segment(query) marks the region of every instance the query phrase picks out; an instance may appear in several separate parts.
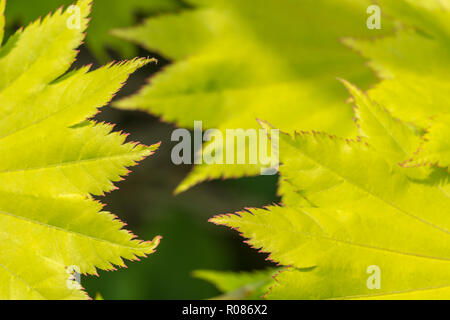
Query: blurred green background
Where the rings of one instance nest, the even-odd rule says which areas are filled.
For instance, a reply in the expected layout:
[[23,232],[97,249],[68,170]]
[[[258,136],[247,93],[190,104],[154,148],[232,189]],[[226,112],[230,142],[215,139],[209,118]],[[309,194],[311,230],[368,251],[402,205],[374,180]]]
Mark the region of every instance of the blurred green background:
[[[83,279],[83,283],[92,297],[98,291],[106,299],[202,299],[212,297],[219,294],[212,285],[191,276],[192,271],[199,269],[230,270],[238,271],[260,269],[270,264],[264,260],[267,255],[259,254],[243,242],[236,232],[211,224],[207,220],[215,214],[234,212],[249,207],[260,207],[277,201],[276,193],[277,177],[270,176],[211,182],[205,183],[177,196],[173,196],[173,191],[190,170],[190,166],[176,166],[171,163],[170,154],[173,144],[169,139],[174,128],[143,112],[131,112],[105,108],[96,119],[117,124],[116,129],[130,133],[130,140],[150,144],[161,141],[162,145],[158,152],[135,167],[125,181],[118,183],[119,188],[101,201],[108,203],[106,209],[116,213],[129,224],[129,228],[142,239],[151,239],[156,235],[164,236],[157,252],[140,262],[128,263],[128,269],[111,272],[100,272],[100,278],[91,277]],[[135,73],[118,97],[130,94],[142,86],[149,76],[167,63],[159,57],[159,65],[151,65]],[[140,52],[140,55],[157,56],[147,52]],[[83,60],[93,59],[85,52]]]
[[[100,293],[104,299],[204,299],[214,297],[219,292],[210,284],[192,277],[192,271],[199,269],[206,269],[240,271],[261,269],[272,265],[264,259],[267,255],[259,253],[245,244],[236,232],[211,224],[206,220],[217,214],[236,212],[247,207],[261,207],[278,201],[276,194],[277,176],[268,176],[204,183],[178,196],[173,196],[173,191],[190,170],[191,166],[176,166],[171,163],[170,152],[174,144],[170,140],[171,133],[176,128],[142,112],[120,111],[106,106],[95,119],[116,124],[115,129],[130,133],[129,140],[141,142],[148,145],[161,141],[162,145],[156,154],[141,162],[124,181],[117,183],[119,189],[98,200],[106,204],[105,210],[111,211],[128,224],[128,228],[142,239],[150,240],[157,235],[162,235],[163,239],[156,252],[140,262],[127,262],[128,268],[110,272],[99,271],[99,276],[82,277],[82,284],[92,298]],[[20,26],[62,5],[73,2],[65,0],[48,0],[44,1],[26,0],[8,0],[6,15],[10,34]],[[132,94],[141,88],[151,76],[170,62],[154,53],[133,47],[138,56],[156,57],[160,63],[146,66],[133,75],[115,99]],[[84,45],[73,68],[93,63],[93,68],[99,67],[98,54],[95,55]],[[114,42],[114,48],[104,48],[112,60],[123,60],[122,52],[130,52],[129,48],[130,44],[122,41],[127,50],[116,47],[121,42]],[[134,19],[136,24],[145,16],[142,12],[134,12]],[[92,31],[98,23],[92,22],[87,34]],[[106,56],[102,55],[100,59],[104,60]],[[101,14],[102,20],[107,18]],[[114,20],[107,23],[112,25]]]

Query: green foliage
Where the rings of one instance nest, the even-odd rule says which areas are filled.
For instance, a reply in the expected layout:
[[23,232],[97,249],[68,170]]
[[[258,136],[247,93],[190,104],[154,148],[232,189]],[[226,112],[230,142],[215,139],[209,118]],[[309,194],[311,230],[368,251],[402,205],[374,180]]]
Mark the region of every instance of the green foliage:
[[450,167],[450,113],[447,113],[434,120],[424,137],[423,145],[421,147],[416,153],[410,163],[411,164],[423,166],[424,165],[433,165],[446,168]]
[[[367,30],[366,24],[368,1],[338,0],[307,1],[281,0],[213,0],[209,1],[194,1],[195,8],[173,14],[163,15],[147,20],[142,26],[115,31],[116,35],[138,43],[176,61],[156,77],[136,95],[116,103],[119,108],[145,110],[181,127],[192,128],[194,120],[202,120],[205,129],[216,128],[223,130],[237,128],[259,128],[255,118],[269,120],[276,127],[286,131],[319,129],[344,136],[354,134],[351,108],[345,103],[346,93],[335,78],[339,76],[348,79],[364,88],[374,82],[374,77],[364,66],[360,57],[340,43],[341,37],[357,37],[381,35],[389,31],[389,23],[385,23],[384,30]],[[225,165],[198,165],[176,191],[181,192],[206,179],[237,177],[259,174],[260,165]]]
[[262,271],[246,272],[224,272],[205,270],[198,270],[194,272],[194,277],[205,280],[215,285],[217,289],[221,291],[224,294],[213,299],[236,300],[251,300],[260,299],[274,283],[273,277],[280,271],[270,269]]
[[[127,27],[136,22],[136,13],[155,14],[162,12],[172,11],[182,7],[181,0],[94,0],[93,6],[92,18],[90,24],[90,31],[86,39],[87,45],[98,58],[102,61],[106,61],[109,56],[106,50],[108,48],[114,49],[122,56],[129,58],[134,56],[136,52],[135,48],[130,44],[110,35],[110,31],[115,28]],[[6,13],[9,18],[10,22],[18,21],[22,24],[26,24],[34,20],[50,11],[63,5],[69,5],[74,2],[71,0],[9,0]]]
[[[175,61],[137,94],[116,103],[119,108],[144,110],[182,127],[191,128],[195,120],[202,120],[205,129],[258,128],[257,117],[264,128],[270,124],[286,132],[281,136],[280,204],[215,217],[210,221],[238,230],[250,245],[264,252],[283,269],[246,273],[196,271],[195,276],[212,282],[223,294],[218,299],[316,299],[448,299],[450,295],[450,189],[448,168],[450,164],[450,79],[448,73],[450,57],[450,0],[379,0],[384,14],[383,31],[366,29],[366,10],[371,1],[331,0],[189,0],[190,9],[176,1],[96,0],[92,25],[96,33],[87,39],[88,45],[103,60],[108,46],[128,55],[134,52],[131,44],[125,47],[106,34],[112,28],[130,26],[137,9],[167,13],[147,19],[140,27],[113,30],[115,34]],[[110,192],[134,164],[155,152],[159,145],[147,146],[125,142],[126,136],[112,131],[111,125],[89,120],[112,98],[132,72],[150,61],[142,58],[109,65],[90,72],[88,66],[66,73],[76,58],[76,48],[82,43],[91,7],[91,0],[78,0],[82,16],[80,30],[66,27],[71,13],[61,9],[11,36],[0,51],[0,179],[0,241],[0,298],[45,299],[82,299],[88,296],[70,279],[73,271],[95,275],[98,269],[110,270],[154,251],[160,240],[140,242],[92,197]],[[181,192],[206,179],[238,177],[260,173],[260,164],[252,165],[198,165],[176,191]],[[9,14],[21,20],[31,20],[37,9],[69,2],[52,0],[24,4],[20,0],[12,1]],[[380,287],[371,287],[369,272],[380,270]],[[5,0],[0,0],[0,40],[3,36]],[[378,75],[380,82],[376,86],[372,71]],[[349,92],[354,109],[346,101]],[[365,58],[371,69],[364,67]]]
[[370,60],[370,65],[383,80],[368,92],[369,96],[376,100],[388,109],[395,117],[414,124],[421,130],[431,128],[429,133],[425,134],[423,148],[414,159],[414,163],[438,164],[447,168],[449,164],[448,127],[448,120],[450,112],[450,79],[448,70],[450,66],[450,0],[417,0],[387,1],[383,0],[379,3],[387,13],[401,21],[395,36],[387,37],[370,41],[362,40],[346,39],[346,43]]
[[[76,57],[76,49],[83,40],[91,7],[89,0],[81,0],[77,2],[81,10],[81,29],[71,29],[66,26],[71,13],[60,9],[14,34],[0,50],[0,152],[0,174],[1,178],[0,191],[0,299],[82,299],[87,297],[79,286],[67,284],[70,272],[75,270],[84,274],[96,274],[96,268],[108,270],[114,269],[113,265],[124,266],[123,258],[133,260],[140,256],[152,253],[159,242],[159,236],[151,242],[143,242],[136,239],[115,216],[102,210],[102,205],[90,195],[101,195],[114,189],[113,183],[128,173],[127,167],[150,155],[157,149],[158,145],[148,147],[134,143],[125,143],[125,135],[112,131],[111,125],[87,120],[97,113],[99,107],[106,105],[127,79],[130,73],[147,63],[145,58],[105,66],[90,72],[88,66],[65,74]],[[2,0],[0,6],[2,14],[6,2]]]
[[[448,249],[450,224],[449,216],[450,200],[449,194],[437,186],[412,181],[401,167],[378,151],[368,138],[368,145],[363,141],[346,140],[319,133],[304,133],[283,137],[282,150],[284,157],[283,164],[280,168],[283,181],[283,207],[275,206],[214,218],[213,222],[235,228],[245,236],[251,245],[270,253],[271,259],[290,268],[277,276],[277,283],[269,292],[268,297],[275,299],[328,299],[362,297],[404,298],[413,297],[429,298],[448,298],[450,274]],[[380,290],[371,290],[365,283],[369,276],[365,271],[372,265],[378,266],[382,273],[382,284]],[[387,140],[391,131],[386,130],[382,135]],[[404,125],[399,122],[395,132],[402,132],[400,127]]]

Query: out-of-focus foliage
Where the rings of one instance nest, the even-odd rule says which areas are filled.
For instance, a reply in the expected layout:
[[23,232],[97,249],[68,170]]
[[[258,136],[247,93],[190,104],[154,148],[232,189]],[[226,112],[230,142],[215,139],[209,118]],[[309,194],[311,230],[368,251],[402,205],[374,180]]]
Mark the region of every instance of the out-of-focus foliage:
[[370,65],[383,80],[368,92],[370,96],[388,109],[395,117],[414,124],[420,129],[430,131],[424,135],[424,143],[412,160],[412,164],[420,164],[439,165],[448,168],[450,161],[449,128],[450,98],[450,0],[409,0],[395,1],[381,0],[380,5],[385,12],[399,20],[401,24],[394,36],[373,40],[363,40],[347,39],[346,43],[361,53],[370,60]]
[[[112,214],[102,211],[102,205],[93,199],[91,195],[101,195],[114,189],[113,183],[128,173],[127,167],[132,166],[158,148],[157,144],[149,147],[132,143],[124,143],[126,136],[112,131],[111,125],[85,121],[98,113],[99,108],[106,104],[135,70],[147,63],[147,59],[139,59],[106,66],[90,72],[87,66],[66,74],[76,57],[76,49],[83,40],[91,8],[90,1],[81,0],[76,3],[80,8],[80,28],[67,28],[67,22],[72,13],[60,9],[14,34],[0,50],[0,174],[1,178],[0,191],[0,299],[82,299],[87,297],[83,289],[69,278],[72,272],[80,272],[84,274],[96,274],[96,269],[112,270],[115,266],[125,266],[123,258],[133,260],[153,252],[159,241],[159,236],[151,242],[138,241],[129,231],[122,229],[124,225]],[[0,12],[3,17],[5,0],[0,2]]]
[[[351,108],[345,102],[347,94],[337,80],[337,76],[346,78],[365,88],[374,81],[374,77],[364,66],[360,57],[340,43],[340,38],[352,36],[359,37],[382,35],[389,30],[389,22],[384,23],[384,30],[368,30],[366,26],[368,1],[338,0],[245,0],[213,0],[209,1],[190,1],[196,8],[149,19],[140,27],[118,30],[114,34],[138,43],[176,61],[153,79],[148,86],[144,87],[140,93],[115,104],[120,108],[145,110],[181,127],[192,128],[195,120],[202,120],[205,129],[216,128],[223,130],[237,128],[259,128],[255,118],[269,120],[276,127],[286,131],[318,129],[345,136],[354,133]],[[204,180],[259,174],[260,165],[225,165],[198,165],[176,191],[180,192]]]
[[[183,6],[180,0],[92,0],[93,4],[93,9],[90,24],[90,30],[86,38],[87,45],[102,62],[108,60],[109,55],[105,49],[110,48],[118,52],[122,57],[129,58],[133,57],[136,53],[134,46],[115,37],[111,36],[110,31],[115,28],[127,27],[132,25],[137,21],[136,16],[138,14],[147,16],[169,11],[177,10]],[[36,19],[61,6],[66,6],[72,4],[74,0],[8,0],[6,13],[11,23],[17,22],[21,25],[26,24]]]
[[215,285],[223,294],[213,299],[238,300],[250,300],[261,299],[267,291],[275,282],[273,278],[278,271],[278,270],[269,269],[264,271],[244,272],[223,272],[207,270],[196,270],[193,275],[197,278],[205,280]]

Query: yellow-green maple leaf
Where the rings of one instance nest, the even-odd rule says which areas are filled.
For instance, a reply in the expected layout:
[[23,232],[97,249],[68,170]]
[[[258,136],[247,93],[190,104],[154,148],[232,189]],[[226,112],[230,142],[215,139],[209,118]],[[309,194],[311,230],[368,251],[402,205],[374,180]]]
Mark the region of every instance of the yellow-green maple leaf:
[[[261,209],[249,209],[236,215],[225,215],[211,219],[214,223],[226,225],[236,229],[249,239],[249,244],[270,254],[271,259],[290,268],[277,276],[277,281],[266,297],[273,299],[351,299],[355,298],[416,299],[448,299],[450,295],[450,257],[448,252],[450,240],[450,192],[437,183],[429,183],[426,179],[421,180],[397,163],[413,149],[418,136],[406,124],[394,119],[387,111],[378,106],[353,86],[346,83],[357,105],[358,123],[364,138],[357,141],[338,138],[317,132],[297,134],[293,137],[283,135],[280,153],[282,162],[281,168],[281,189],[283,206],[272,206]],[[370,287],[367,282],[370,276],[367,272],[376,267],[381,273],[381,286],[377,288]]]
[[383,105],[396,117],[414,124],[423,130],[431,127],[430,132],[425,136],[423,147],[412,162],[419,163],[438,164],[447,168],[449,164],[448,151],[448,124],[447,119],[450,112],[450,79],[448,71],[450,67],[450,0],[406,0],[392,1],[382,0],[380,4],[381,9],[397,19],[402,23],[394,36],[369,41],[363,40],[347,39],[346,43],[357,50],[365,57],[370,59],[370,65],[384,80],[368,92],[371,97]]
[[[284,166],[285,177],[299,196],[316,206],[271,207],[242,212],[237,216],[222,216],[214,219],[215,223],[224,224],[238,229],[249,241],[251,245],[271,254],[271,259],[291,268],[277,277],[278,283],[271,291],[268,298],[313,299],[347,298],[361,296],[365,297],[446,287],[450,285],[450,263],[448,251],[450,221],[448,217],[450,204],[449,197],[436,188],[411,182],[361,142],[349,142],[320,134],[297,136],[291,147],[298,149],[298,161]],[[382,271],[382,283],[380,290],[370,290],[365,283],[368,278],[366,270],[374,264]],[[297,270],[314,267],[312,271]],[[440,298],[449,298],[447,294]]]
[[[85,120],[96,114],[99,108],[107,104],[133,71],[148,62],[145,58],[106,66],[90,72],[88,66],[65,74],[76,57],[76,49],[83,40],[91,7],[90,0],[79,0],[76,4],[80,7],[81,19],[80,28],[69,28],[67,22],[72,13],[62,8],[16,33],[0,48],[0,191],[0,299],[82,299],[87,297],[80,287],[68,285],[71,268],[85,274],[95,274],[97,269],[114,269],[113,265],[124,266],[123,258],[132,260],[153,252],[159,241],[159,236],[151,242],[143,242],[136,239],[115,216],[102,210],[102,205],[91,197],[114,189],[113,183],[128,173],[127,166],[132,166],[156,150],[157,145],[149,147],[132,143],[125,143],[125,135],[111,132],[113,126]],[[1,0],[0,5],[2,20],[5,1]]]
[[[119,36],[140,43],[145,47],[175,60],[173,64],[151,80],[150,85],[144,87],[140,93],[117,103],[120,108],[145,110],[181,127],[192,128],[195,120],[202,120],[205,129],[214,128],[222,130],[238,128],[259,128],[255,118],[268,120],[278,128],[289,131],[299,128],[324,130],[341,135],[353,134],[351,109],[345,103],[346,93],[336,80],[337,76],[345,77],[364,87],[374,81],[371,73],[367,71],[359,58],[340,43],[340,39],[349,35],[360,36],[374,36],[386,31],[368,30],[366,26],[368,1],[306,0],[226,0],[200,1],[192,1],[196,8],[169,15],[162,15],[148,20],[140,27],[116,31]],[[198,165],[176,191],[182,191],[204,180],[259,174],[260,165]],[[389,23],[385,23],[385,28],[389,30]]]

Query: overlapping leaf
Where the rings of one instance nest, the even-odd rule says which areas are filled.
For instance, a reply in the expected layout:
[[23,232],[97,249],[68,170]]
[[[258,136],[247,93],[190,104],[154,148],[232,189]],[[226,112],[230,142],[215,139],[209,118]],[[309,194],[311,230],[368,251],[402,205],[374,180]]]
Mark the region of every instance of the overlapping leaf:
[[[384,24],[385,30],[368,30],[366,25],[368,1],[349,1],[323,0],[319,1],[275,0],[228,0],[192,1],[195,7],[177,14],[163,15],[149,20],[139,27],[116,31],[117,35],[141,44],[145,47],[175,60],[174,64],[158,75],[139,94],[119,102],[118,107],[145,110],[181,127],[192,128],[195,120],[202,120],[204,129],[215,128],[222,130],[237,128],[259,128],[255,118],[268,120],[277,127],[287,131],[299,128],[324,130],[341,135],[347,135],[353,132],[351,109],[345,103],[346,93],[336,80],[336,76],[345,77],[364,87],[373,82],[373,77],[366,69],[359,58],[340,43],[340,38],[348,36],[376,36],[389,29],[389,22]],[[182,191],[204,180],[222,177],[235,177],[260,173],[260,165],[215,164],[211,165],[198,165],[176,191]]]
[[421,166],[426,165],[433,165],[441,167],[450,167],[450,113],[447,113],[432,121],[432,124],[425,135],[422,147],[418,150],[409,164],[417,165]]
[[[379,84],[369,91],[369,95],[381,103],[398,118],[413,123],[423,130],[431,126],[430,132],[424,139],[425,143],[413,159],[414,163],[440,165],[448,168],[448,115],[450,111],[450,79],[448,70],[450,69],[450,0],[402,0],[400,1],[380,1],[381,8],[391,16],[403,22],[395,36],[378,39],[374,41],[362,40],[346,40],[347,44],[356,49],[366,57],[370,59],[370,64],[384,80]],[[440,156],[445,157],[440,160]]]
[[[118,28],[131,26],[136,20],[136,14],[156,14],[162,12],[173,11],[182,7],[181,1],[177,0],[95,0],[90,25],[90,31],[87,36],[86,42],[89,47],[98,58],[102,61],[107,60],[109,56],[106,50],[109,48],[113,49],[125,57],[130,58],[136,54],[136,50],[131,44],[111,36],[110,31],[114,28]],[[70,0],[41,0],[37,1],[29,0],[13,0],[8,2],[8,7],[6,13],[9,18],[10,22],[18,21],[22,24],[26,24],[34,20],[50,11],[63,5],[69,5],[74,1]]]
[[[132,72],[148,62],[144,58],[106,66],[90,72],[88,66],[64,75],[76,57],[76,49],[83,40],[91,5],[89,0],[81,0],[76,3],[81,8],[81,25],[79,29],[68,28],[67,23],[71,13],[61,9],[17,32],[2,46],[0,53],[0,139],[0,239],[0,298],[5,299],[71,299],[86,298],[86,294],[77,287],[67,284],[71,270],[92,274],[96,274],[96,268],[113,269],[113,265],[124,266],[123,258],[132,260],[153,252],[159,241],[158,236],[153,242],[143,242],[135,239],[131,233],[123,229],[123,224],[112,214],[102,211],[102,205],[91,197],[114,189],[112,182],[117,181],[128,172],[125,167],[133,165],[156,150],[157,145],[149,147],[132,143],[124,143],[125,135],[111,132],[113,126],[86,121],[108,102]],[[0,7],[3,14],[5,1],[0,1]]]

